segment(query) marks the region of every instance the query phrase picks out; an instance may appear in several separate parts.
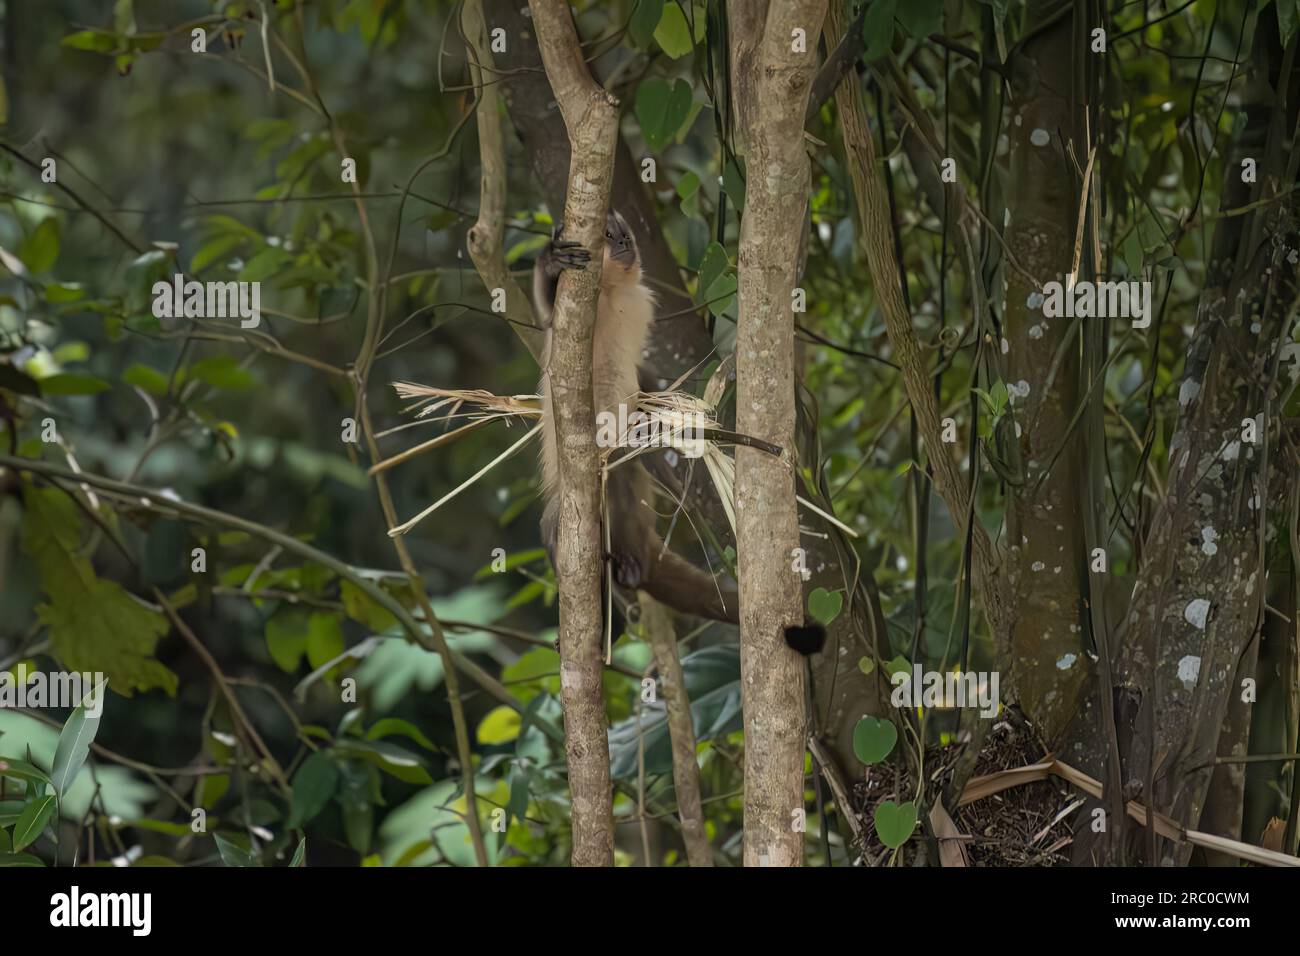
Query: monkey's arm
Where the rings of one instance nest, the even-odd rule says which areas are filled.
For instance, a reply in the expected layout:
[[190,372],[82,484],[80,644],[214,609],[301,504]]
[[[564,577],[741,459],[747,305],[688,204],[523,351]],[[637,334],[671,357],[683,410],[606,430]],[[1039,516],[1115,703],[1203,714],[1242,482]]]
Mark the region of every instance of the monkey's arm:
[[535,263],[533,273],[533,290],[534,306],[541,328],[550,329],[556,291],[560,274],[567,269],[583,269],[590,261],[590,253],[578,243],[559,238],[563,230],[563,222],[558,222],[554,227],[552,239],[542,251]]

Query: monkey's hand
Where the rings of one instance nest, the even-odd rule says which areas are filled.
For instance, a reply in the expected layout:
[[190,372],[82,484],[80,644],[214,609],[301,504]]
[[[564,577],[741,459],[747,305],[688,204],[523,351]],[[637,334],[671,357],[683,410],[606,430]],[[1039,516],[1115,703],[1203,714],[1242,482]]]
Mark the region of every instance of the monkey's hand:
[[552,240],[546,252],[552,273],[557,275],[560,270],[585,268],[590,261],[590,253],[579,243],[559,238],[564,230],[564,221],[556,221],[553,229]]

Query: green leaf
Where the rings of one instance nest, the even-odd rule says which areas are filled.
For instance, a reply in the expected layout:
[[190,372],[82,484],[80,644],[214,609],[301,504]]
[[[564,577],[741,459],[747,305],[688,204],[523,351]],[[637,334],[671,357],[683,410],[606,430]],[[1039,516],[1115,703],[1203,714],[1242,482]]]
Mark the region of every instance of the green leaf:
[[154,657],[157,642],[170,630],[164,615],[133,597],[115,582],[98,578],[89,560],[80,554],[84,529],[76,507],[62,491],[28,486],[23,493],[28,518],[23,523],[23,548],[32,558],[48,602],[37,606],[38,617],[47,628],[56,655],[67,671],[103,673],[119,694],[130,697],[135,690],[163,689],[170,697],[176,695],[177,677]]
[[341,754],[370,762],[384,772],[404,782],[431,785],[433,781],[420,758],[402,748],[384,741],[362,741],[350,738],[338,741],[335,750]]
[[[683,679],[690,706],[697,743],[723,736],[741,728],[741,702],[739,648],[732,646],[715,646],[696,651],[682,659]],[[616,779],[627,779],[637,775],[641,749],[643,749],[646,774],[668,773],[672,768],[672,747],[665,711],[642,713],[639,727],[635,714],[610,728],[611,774]]]
[[863,764],[870,765],[880,763],[893,751],[897,740],[897,729],[893,723],[887,720],[871,716],[863,716],[854,728],[853,739],[854,753]]
[[389,717],[381,719],[371,726],[365,735],[367,740],[376,740],[393,735],[404,736],[430,751],[437,752],[438,748],[427,736],[411,723],[400,718]]
[[635,96],[635,112],[645,140],[652,150],[660,150],[670,143],[690,114],[692,103],[692,92],[689,83],[678,78],[670,86],[667,80],[653,76],[639,84]]
[[270,655],[275,663],[286,673],[292,673],[297,670],[306,651],[310,627],[308,613],[301,608],[283,607],[267,620],[264,630],[264,635]]
[[343,654],[345,647],[345,643],[339,620],[334,614],[326,611],[312,612],[309,619],[306,651],[310,666],[314,669],[322,667]]
[[68,48],[100,53],[111,53],[118,48],[118,40],[114,34],[102,31],[92,30],[86,30],[71,34],[63,38],[60,44]]
[[257,253],[247,262],[239,273],[239,279],[246,282],[261,281],[269,278],[287,267],[292,260],[292,256],[279,247],[267,246]]
[[824,588],[818,587],[811,592],[808,599],[808,610],[811,617],[824,625],[829,625],[837,618],[841,611],[843,603],[843,595],[837,591],[828,591]]
[[917,824],[917,812],[915,804],[909,801],[900,805],[890,799],[878,805],[874,814],[874,824],[876,833],[883,844],[895,850],[909,839]]
[[720,316],[731,307],[738,288],[738,279],[734,273],[728,272],[718,277],[708,288],[705,294],[705,302],[710,312],[716,316]]
[[87,395],[100,393],[109,389],[111,385],[101,379],[91,375],[75,373],[60,373],[40,379],[40,387],[43,394],[47,396],[76,395]]
[[899,23],[910,36],[917,39],[924,39],[930,35],[941,31],[945,0],[908,0],[896,8],[896,13]]
[[37,839],[44,830],[55,810],[57,799],[54,794],[49,794],[28,804],[14,827],[13,842],[15,851],[23,850]]
[[483,580],[491,578],[493,574],[506,572],[523,565],[538,561],[547,556],[544,547],[517,552],[506,556],[500,571],[493,567],[495,561],[483,566],[477,570],[474,576],[475,580]]
[[[50,776],[53,788],[61,799],[65,795],[88,756],[90,748],[99,728],[104,700],[107,690],[105,684],[100,684],[89,692],[83,701],[74,709],[61,731],[54,757]],[[96,713],[87,711],[87,702],[91,702]]]
[[631,37],[637,46],[642,49],[647,49],[661,19],[664,7],[664,0],[639,0],[628,22],[628,30]]
[[306,841],[304,836],[299,843],[290,864],[290,868],[302,868],[306,866]]
[[509,706],[501,705],[489,712],[479,724],[476,733],[477,742],[484,745],[498,745],[517,739],[522,725],[520,713]]
[[303,763],[293,778],[290,814],[287,824],[289,828],[297,828],[311,821],[324,809],[335,792],[339,777],[338,768],[325,751],[314,751]]
[[706,248],[698,269],[699,292],[702,299],[704,293],[716,280],[720,276],[731,269],[731,264],[723,247],[718,242],[712,241]]
[[196,805],[210,810],[230,788],[230,778],[228,774],[211,774],[202,778],[195,795]]
[[214,840],[223,863],[228,867],[260,867],[261,863],[246,850],[234,843],[224,838],[219,834],[213,833]]
[[7,830],[0,826],[0,854],[8,854],[13,852],[12,840]]
[[29,762],[14,758],[0,757],[0,777],[6,777],[20,780],[27,784],[51,785],[52,781],[47,773]]
[[380,633],[397,626],[397,622],[391,611],[375,602],[373,598],[350,580],[344,579],[340,585],[340,592],[345,611],[349,618],[360,623],[375,633]]
[[58,220],[51,217],[43,220],[23,241],[19,249],[19,256],[30,272],[34,274],[45,272],[54,266],[59,254],[60,245]]
[[234,234],[224,234],[213,239],[204,244],[195,254],[191,261],[190,271],[197,274],[215,262],[234,252],[244,241],[244,237]]
[[216,356],[197,361],[188,369],[187,380],[198,380],[217,388],[232,390],[240,390],[250,388],[255,382],[253,375],[245,369],[241,368],[236,360],[230,356]]
[[54,304],[64,304],[80,300],[85,297],[85,289],[80,283],[72,282],[55,282],[46,284],[44,292],[47,302]]
[[694,49],[694,41],[684,13],[676,2],[667,2],[664,6],[662,14],[653,36],[665,54],[673,59],[677,59]]
[[168,385],[168,378],[162,372],[140,363],[133,363],[122,376],[122,382],[137,387],[155,396],[160,396],[166,393]]
[[[892,46],[896,0],[873,0],[867,11],[863,24],[863,33],[865,44],[865,57],[868,62],[872,62],[887,54]],[[919,0],[908,0],[908,2],[919,2]]]
[[45,865],[39,858],[33,855],[24,853],[0,853],[0,868],[25,867],[44,867]]

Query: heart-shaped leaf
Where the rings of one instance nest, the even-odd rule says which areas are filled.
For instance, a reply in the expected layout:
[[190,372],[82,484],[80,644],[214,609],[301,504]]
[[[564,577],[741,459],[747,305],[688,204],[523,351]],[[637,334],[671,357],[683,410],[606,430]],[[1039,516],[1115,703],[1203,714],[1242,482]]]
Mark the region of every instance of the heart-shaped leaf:
[[811,617],[824,625],[828,625],[836,619],[840,613],[843,603],[843,595],[839,592],[828,591],[824,588],[818,587],[811,592],[808,599],[808,610]]
[[661,150],[671,142],[691,114],[692,94],[690,83],[678,78],[670,86],[667,80],[655,76],[642,82],[637,88],[634,109],[645,139],[652,150]]
[[894,724],[887,720],[871,716],[863,716],[854,728],[853,745],[855,754],[864,764],[873,765],[881,762],[892,752],[897,740],[897,730]]
[[877,806],[874,815],[874,824],[876,833],[882,843],[895,850],[909,839],[916,825],[917,819],[917,811],[914,803],[909,801],[900,805],[892,801],[885,801]]

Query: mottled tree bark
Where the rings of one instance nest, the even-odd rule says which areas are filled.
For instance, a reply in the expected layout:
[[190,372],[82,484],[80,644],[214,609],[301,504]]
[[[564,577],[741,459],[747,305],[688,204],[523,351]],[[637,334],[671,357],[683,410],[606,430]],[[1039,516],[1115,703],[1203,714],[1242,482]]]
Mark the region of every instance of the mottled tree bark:
[[[739,250],[739,314],[736,349],[738,430],[782,446],[780,458],[744,446],[737,450],[736,509],[741,621],[741,670],[745,741],[745,865],[801,866],[804,835],[793,823],[803,808],[803,772],[806,729],[803,662],[784,642],[784,627],[802,623],[801,581],[792,563],[799,536],[795,497],[797,456],[792,293],[796,283],[799,231],[791,226],[806,217],[810,176],[803,136],[804,117],[815,66],[816,42],[826,10],[826,0],[804,0],[772,4],[752,0],[728,5],[731,36],[734,118],[745,150],[748,179]],[[798,30],[806,38],[801,48],[794,40]]]
[[[1242,657],[1261,624],[1265,594],[1268,487],[1279,460],[1280,349],[1297,299],[1295,237],[1300,217],[1294,194],[1297,160],[1288,143],[1295,119],[1293,97],[1286,116],[1277,107],[1282,89],[1296,89],[1295,39],[1285,57],[1278,45],[1275,18],[1260,17],[1252,60],[1257,80],[1246,103],[1247,127],[1225,159],[1221,205],[1226,208],[1257,204],[1249,213],[1220,220],[1215,229],[1207,277],[1179,391],[1180,415],[1169,449],[1169,485],[1143,545],[1143,561],[1125,624],[1127,634],[1116,675],[1125,695],[1136,703],[1118,729],[1122,751],[1127,754],[1123,776],[1125,790],[1186,826],[1196,827],[1202,815],[1232,697],[1241,693],[1236,678]],[[1189,847],[1165,842],[1156,849],[1161,863],[1186,863]],[[1257,162],[1257,183],[1243,183],[1241,160],[1248,156]],[[1144,853],[1146,834],[1129,849]]]
[[603,568],[599,492],[599,459],[595,442],[592,375],[592,343],[617,132],[618,102],[591,79],[566,0],[530,0],[541,55],[574,149],[564,215],[566,238],[580,242],[592,255],[587,269],[566,271],[560,277],[553,314],[552,345],[547,372],[554,406],[560,468],[560,517],[555,565],[559,598],[559,636],[566,751],[572,810],[572,861],[575,866],[612,866],[614,842],[609,751],[603,689],[601,572]]
[[[1013,395],[1012,413],[1003,425],[1002,444],[1014,448],[1014,469],[1021,483],[1008,485],[1006,565],[1012,603],[1010,640],[1013,696],[1047,742],[1057,741],[1073,715],[1090,668],[1085,649],[1084,587],[1088,571],[1083,520],[1087,500],[1082,422],[1070,429],[1080,402],[1081,324],[1099,319],[1046,318],[1042,312],[1043,290],[1032,280],[1065,282],[1073,267],[1080,185],[1066,149],[1068,144],[1081,166],[1087,162],[1081,103],[1072,102],[1073,67],[1077,43],[1070,17],[1061,17],[1019,49],[1012,63],[1009,102],[1010,192],[1005,243],[1021,268],[1005,263],[1004,339],[1000,349],[1003,377]],[[1040,1],[1029,4],[1027,31],[1057,5]]]

